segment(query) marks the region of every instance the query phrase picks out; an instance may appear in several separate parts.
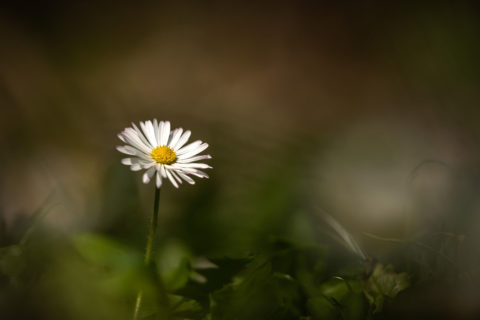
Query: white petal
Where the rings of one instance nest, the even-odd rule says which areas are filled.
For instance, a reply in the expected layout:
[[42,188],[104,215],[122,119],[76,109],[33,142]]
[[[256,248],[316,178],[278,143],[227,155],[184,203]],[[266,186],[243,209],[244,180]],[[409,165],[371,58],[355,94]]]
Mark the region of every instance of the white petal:
[[177,161],[177,163],[188,163],[192,162],[206,159],[210,159],[212,158],[211,155],[202,155],[198,156],[189,158],[183,158],[183,156],[181,160],[180,157]]
[[132,158],[125,158],[121,160],[121,163],[125,165],[132,165]]
[[161,165],[160,168],[160,172],[162,176],[162,177],[167,178],[166,170],[165,169],[165,165]]
[[151,153],[151,147],[143,142],[138,134],[134,129],[130,128],[126,128],[121,134],[129,144],[141,151],[147,154]]
[[153,149],[153,147],[148,141],[145,137],[140,129],[132,122],[132,127],[137,134],[141,141],[148,147]]
[[160,147],[162,145],[161,142],[163,139],[163,132],[164,128],[163,130],[165,124],[164,121],[160,121],[158,125],[159,137],[158,142]]
[[179,151],[176,151],[177,156],[187,153],[195,149],[201,145],[202,143],[202,141],[201,140],[197,140],[180,149],[177,150]]
[[171,139],[168,145],[171,148],[173,148],[178,141],[181,135],[182,135],[183,130],[182,128],[178,128],[173,131]]
[[178,185],[174,178],[172,176],[170,172],[170,170],[166,170],[166,173],[168,178],[172,184],[175,188],[178,188]]
[[199,171],[189,173],[193,175],[194,175],[200,178],[209,178],[209,176],[205,173],[201,171],[197,170]]
[[150,120],[146,120],[144,124],[141,122],[140,123],[145,135],[152,146],[154,147],[158,146],[158,143],[156,139],[154,130],[152,122]]
[[141,158],[125,158],[121,160],[121,163],[127,165],[140,164],[144,169],[146,165],[150,166],[150,164],[152,161]]
[[191,174],[201,178],[209,178],[208,174],[200,170],[194,168],[180,167],[182,168],[167,166],[167,168],[171,168],[177,171],[177,172],[180,171],[187,174]]
[[176,181],[177,179],[177,182],[181,184],[182,182],[182,180],[177,176],[179,175],[177,175],[175,170],[168,170],[175,179]]
[[165,121],[164,124],[161,136],[160,145],[164,145],[166,146],[168,142],[168,140],[170,133],[170,123],[169,121]]
[[171,146],[174,150],[176,152],[187,142],[191,134],[191,131],[188,130],[184,132],[177,143],[173,146],[173,145]]
[[139,163],[135,163],[130,166],[131,171],[139,171],[143,169],[141,165]]
[[144,169],[148,169],[156,164],[156,162],[154,161],[150,161],[142,160],[140,163],[140,164],[143,168]]
[[171,129],[170,132],[167,144],[167,146],[170,146],[170,143],[173,136],[178,130],[179,129]]
[[201,163],[176,163],[172,165],[175,168],[183,169],[184,168],[192,168],[207,169],[211,169],[212,167],[207,164]]
[[122,142],[127,143],[125,139],[121,134],[117,134],[117,136]]
[[192,157],[203,151],[208,148],[209,145],[206,143],[204,143],[194,149],[184,153],[183,153],[177,157],[180,159],[187,159]]
[[192,172],[192,175],[194,175],[201,178],[209,178],[208,174],[202,171],[198,170],[194,171],[196,172]]
[[129,127],[126,127],[120,134],[125,138],[126,138],[127,142],[140,149],[151,149],[151,146],[141,131],[139,132],[133,128]]
[[190,177],[186,174],[180,171],[176,171],[177,174],[188,183],[193,185],[194,183],[195,185],[195,181]]
[[142,180],[144,184],[150,183],[149,182],[153,176],[156,171],[154,167],[150,167],[143,175]]
[[154,160],[149,156],[135,148],[129,145],[125,145],[127,146],[117,146],[117,150],[125,154],[136,156],[136,158],[132,158],[132,163],[133,163],[138,160],[143,160],[141,161],[150,162]]
[[196,176],[202,178],[209,178],[208,174],[207,174],[204,172],[203,171],[191,168],[190,168],[182,170],[182,171],[186,171],[188,173]]
[[154,119],[153,120],[153,126],[155,138],[158,143],[160,140],[160,135],[159,124],[156,118]]
[[123,146],[117,146],[116,148],[119,152],[130,155],[137,155],[140,151],[136,149],[131,146],[127,145]]
[[161,187],[162,183],[162,178],[159,172],[157,170],[156,172],[156,187],[159,188]]

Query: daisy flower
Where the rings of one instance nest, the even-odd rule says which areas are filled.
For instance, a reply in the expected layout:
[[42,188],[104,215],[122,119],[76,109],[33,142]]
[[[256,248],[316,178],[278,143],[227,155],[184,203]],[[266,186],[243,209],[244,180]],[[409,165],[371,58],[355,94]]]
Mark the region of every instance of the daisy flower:
[[199,163],[195,161],[207,159],[211,159],[211,155],[197,155],[208,148],[208,144],[198,140],[186,145],[192,131],[187,130],[185,131],[181,128],[171,130],[171,126],[169,121],[158,121],[155,119],[151,121],[140,122],[141,131],[133,122],[131,127],[125,128],[117,137],[127,145],[119,146],[116,149],[122,153],[132,156],[121,160],[122,164],[130,166],[132,171],[146,170],[143,175],[142,181],[146,184],[155,179],[156,187],[160,188],[164,179],[168,179],[177,189],[183,180],[190,184],[196,183],[191,176],[195,176],[199,178],[208,178],[208,175],[199,169],[206,169],[213,168],[204,163]]

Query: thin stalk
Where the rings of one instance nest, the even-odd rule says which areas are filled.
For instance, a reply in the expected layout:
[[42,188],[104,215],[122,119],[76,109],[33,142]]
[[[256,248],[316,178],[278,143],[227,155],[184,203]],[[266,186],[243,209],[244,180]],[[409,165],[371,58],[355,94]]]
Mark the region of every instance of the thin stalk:
[[[145,257],[144,262],[147,267],[150,265],[151,257],[153,249],[153,245],[156,233],[156,230],[158,222],[158,213],[160,194],[160,188],[155,187],[154,207],[151,221],[149,234],[146,247],[145,253]],[[134,312],[133,319],[138,320],[139,312],[142,302],[143,297],[143,293],[141,290],[137,295]]]
[[158,212],[159,204],[160,192],[160,188],[155,188],[155,193],[154,206],[152,218],[150,228],[149,235],[146,248],[145,257],[145,264],[147,267],[150,263],[153,246],[154,238],[155,238],[156,230],[158,219]]

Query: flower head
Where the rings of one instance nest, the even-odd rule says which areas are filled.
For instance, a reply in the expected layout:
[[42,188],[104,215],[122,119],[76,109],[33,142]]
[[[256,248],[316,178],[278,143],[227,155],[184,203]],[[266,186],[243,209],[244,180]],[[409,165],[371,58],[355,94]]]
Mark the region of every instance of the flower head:
[[201,178],[208,178],[208,175],[199,169],[204,169],[211,168],[208,164],[194,162],[205,159],[211,159],[211,155],[197,155],[208,148],[208,144],[198,140],[186,145],[191,133],[189,130],[184,131],[182,128],[171,130],[171,126],[169,121],[158,121],[155,119],[151,121],[140,122],[141,131],[133,122],[131,127],[125,128],[117,137],[127,145],[117,147],[118,152],[119,151],[132,157],[122,159],[122,163],[129,166],[132,171],[146,170],[143,176],[143,182],[147,183],[155,177],[156,185],[158,189],[162,184],[163,179],[167,179],[177,188],[184,181],[191,184],[195,183],[191,176],[195,176]]

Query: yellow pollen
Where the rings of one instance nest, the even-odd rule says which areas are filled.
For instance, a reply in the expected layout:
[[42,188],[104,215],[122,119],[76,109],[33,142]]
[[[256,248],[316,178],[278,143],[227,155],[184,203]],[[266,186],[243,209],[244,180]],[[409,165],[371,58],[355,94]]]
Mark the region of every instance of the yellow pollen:
[[164,146],[161,146],[157,147],[152,151],[151,156],[157,163],[166,164],[171,164],[175,162],[176,158],[176,153],[170,147]]

